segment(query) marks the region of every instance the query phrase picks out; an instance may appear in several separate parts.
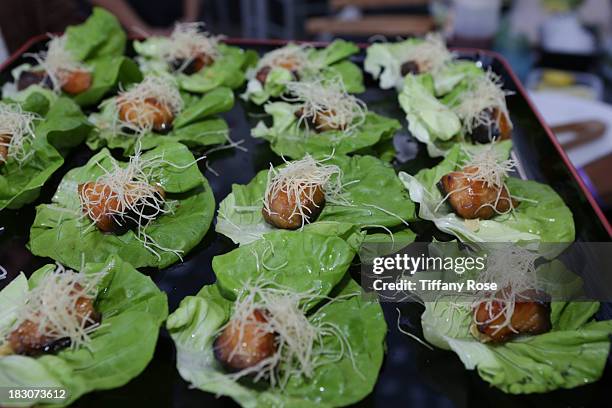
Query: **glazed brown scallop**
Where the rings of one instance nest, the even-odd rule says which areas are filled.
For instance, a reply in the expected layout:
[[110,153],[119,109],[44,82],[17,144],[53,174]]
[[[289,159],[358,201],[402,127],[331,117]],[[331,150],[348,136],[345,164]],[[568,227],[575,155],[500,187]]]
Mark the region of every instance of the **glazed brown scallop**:
[[62,71],[60,74],[63,83],[62,88],[63,91],[71,95],[77,95],[86,91],[90,88],[93,80],[92,73],[88,71],[82,70],[77,70],[73,71]]
[[400,72],[402,76],[407,76],[405,75],[412,74],[417,75],[422,73],[422,71],[420,65],[417,61],[405,61],[400,67]]
[[535,335],[544,333],[551,330],[551,323],[550,316],[551,312],[550,303],[543,300],[546,297],[539,294],[530,301],[528,296],[524,301],[516,301],[510,322],[511,328],[509,325],[499,328],[506,320],[505,316],[502,312],[504,306],[502,302],[494,300],[488,303],[480,303],[475,312],[475,323],[481,338],[485,341],[497,343],[502,343],[508,341],[517,336],[522,334]]
[[333,118],[335,114],[333,109],[328,113],[317,113],[312,120],[315,127],[319,132],[330,131],[337,131],[335,130],[344,131],[347,127],[348,123],[334,123]]
[[8,144],[10,143],[11,137],[12,136],[8,135],[4,134],[5,135],[0,135],[0,166],[5,163],[8,159]]
[[[92,73],[85,70],[80,70],[70,71],[64,70],[58,73],[60,75],[62,84],[61,89],[68,94],[75,95],[85,92],[90,88],[93,80]],[[30,71],[26,71],[21,74],[17,82],[17,89],[20,91],[25,89],[32,85],[36,84],[49,89],[53,88],[53,83],[45,71],[39,70],[34,70]]]
[[214,58],[207,54],[199,54],[191,59],[191,60],[185,67],[186,60],[182,58],[176,59],[171,62],[172,69],[176,71],[182,68],[182,73],[187,75],[191,75],[196,73],[200,71],[204,68],[213,64],[214,62]]
[[[299,80],[300,77],[298,69],[298,63],[293,59],[287,59],[286,61],[282,61],[276,65],[280,67],[286,69],[290,71],[292,75],[294,80]],[[265,84],[268,76],[273,67],[269,65],[266,65],[258,70],[255,77],[262,85]]]
[[469,175],[477,173],[477,169],[473,167],[467,167],[460,171],[455,171],[443,176],[438,183],[438,187],[444,197],[450,193],[447,199],[448,202],[456,214],[465,219],[489,219],[498,213],[504,213],[510,210],[512,202],[512,208],[516,208],[520,203],[513,198],[510,198],[508,191],[506,187],[496,187],[491,185],[487,185],[484,181],[476,180]]
[[490,125],[482,124],[473,129],[471,133],[468,136],[475,142],[484,144],[489,143],[493,140],[507,140],[511,139],[512,133],[512,126],[510,121],[506,114],[497,108],[485,110],[485,114],[490,118]]
[[264,207],[262,210],[262,214],[266,222],[278,228],[292,230],[297,229],[308,223],[314,222],[321,212],[325,204],[325,193],[321,186],[305,188],[301,193],[300,200],[302,207],[302,212],[306,215],[303,217],[297,209],[297,203],[294,196],[289,196],[285,191],[280,191],[273,197],[268,197],[269,211]]
[[154,98],[147,98],[142,101],[131,100],[125,101],[118,100],[119,112],[119,117],[121,121],[131,123],[138,127],[145,128],[151,126],[153,130],[158,133],[164,133],[171,130],[174,116],[169,107],[161,103]]
[[[45,353],[52,353],[70,345],[70,340],[65,338],[59,339],[53,339],[40,333],[36,324],[30,320],[25,320],[14,330],[8,336],[8,344],[12,352],[16,354],[31,356],[36,356]],[[101,316],[95,309],[93,300],[87,297],[79,297],[76,302],[74,313],[75,312],[79,323],[83,325],[83,320],[87,318],[85,324],[85,328],[101,321]]]
[[[138,215],[133,211],[129,210],[124,214],[120,215],[126,210],[115,192],[112,191],[108,185],[92,182],[82,184],[78,185],[78,192],[80,200],[84,206],[83,210],[96,225],[99,230],[106,233],[114,233],[120,235],[137,226]],[[147,203],[147,199],[143,198],[140,203],[136,203],[135,207],[142,214],[153,216],[155,209]],[[157,187],[156,193],[159,199],[165,198],[165,192],[161,187]],[[83,200],[85,196],[88,200]],[[97,205],[91,205],[92,202]]]
[[256,80],[260,82],[262,85],[266,83],[267,77],[270,72],[272,68],[269,66],[265,66],[260,69],[257,72],[255,76]]
[[213,346],[215,357],[225,369],[231,372],[237,372],[254,366],[275,354],[277,350],[276,337],[275,333],[265,330],[260,323],[267,323],[266,312],[263,310],[255,309],[245,322],[238,323],[233,321],[229,323],[215,340]]
[[[320,133],[320,132],[331,131],[342,131],[346,129],[348,125],[347,123],[334,123],[331,116],[335,114],[333,108],[329,113],[325,112],[318,112],[314,115],[308,116],[306,118],[308,128]],[[298,109],[295,113],[295,117],[300,118],[302,115],[302,109]]]
[[32,85],[39,85],[45,88],[53,88],[53,84],[51,80],[47,74],[44,70],[31,70],[22,72],[17,81],[16,86],[18,91],[22,91]]
[[498,118],[498,127],[500,131],[500,140],[510,140],[512,137],[512,126],[509,118],[505,113],[501,111],[495,114]]

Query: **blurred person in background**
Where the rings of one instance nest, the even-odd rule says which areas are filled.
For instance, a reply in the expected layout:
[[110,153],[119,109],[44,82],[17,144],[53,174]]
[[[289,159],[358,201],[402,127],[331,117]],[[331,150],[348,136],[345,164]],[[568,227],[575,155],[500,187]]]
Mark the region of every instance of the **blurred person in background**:
[[202,0],[91,0],[92,5],[103,7],[115,14],[127,31],[133,34],[144,34],[163,35],[171,33],[173,24],[178,21],[183,22],[194,22],[200,19]]
[[0,30],[8,53],[13,53],[28,40],[37,35],[64,31],[66,26],[80,23],[85,17],[80,8],[78,1],[64,0],[0,0]]
[[127,31],[132,34],[169,34],[175,21],[190,22],[199,20],[202,0],[0,0],[0,62],[31,38],[40,34],[62,32],[69,25],[78,24],[85,20],[90,12],[93,5],[103,7],[115,14]]

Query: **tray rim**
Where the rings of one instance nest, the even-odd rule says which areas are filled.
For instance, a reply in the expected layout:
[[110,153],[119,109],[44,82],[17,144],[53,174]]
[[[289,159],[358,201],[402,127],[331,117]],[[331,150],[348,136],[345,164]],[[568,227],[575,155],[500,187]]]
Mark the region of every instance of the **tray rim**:
[[[466,47],[452,48],[451,51],[484,55],[496,60],[502,65],[516,85],[517,91],[525,100],[529,108],[533,113],[560,157],[596,214],[609,236],[612,237],[612,226],[603,212],[599,204],[573,164],[539,111],[531,99],[524,86],[506,59],[498,52],[482,49]],[[222,39],[226,44],[241,46],[283,46],[289,43],[307,44],[315,46],[324,46],[330,43],[329,41],[310,41],[275,39],[260,39],[236,37],[230,37]],[[4,71],[9,66],[25,54],[27,50],[37,43],[49,38],[49,33],[33,36],[7,58],[0,66],[0,71]],[[356,43],[359,48],[364,49],[368,48],[371,44],[367,43]],[[140,36],[127,36],[131,40],[139,40],[146,37]]]

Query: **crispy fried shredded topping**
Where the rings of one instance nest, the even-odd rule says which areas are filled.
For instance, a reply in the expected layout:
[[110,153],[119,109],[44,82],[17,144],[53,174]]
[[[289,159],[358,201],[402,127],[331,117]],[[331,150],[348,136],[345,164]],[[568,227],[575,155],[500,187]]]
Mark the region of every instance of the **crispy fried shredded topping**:
[[6,158],[0,155],[0,162],[6,162],[10,158],[21,164],[28,160],[34,152],[30,147],[35,137],[34,128],[36,120],[41,118],[37,115],[23,110],[19,104],[0,102],[0,147],[3,146],[9,150]]
[[331,79],[321,79],[323,78],[289,82],[286,86],[287,92],[283,95],[283,99],[296,105],[299,115],[298,124],[307,124],[314,118],[318,118],[320,123],[313,125],[319,128],[323,127],[341,130],[346,133],[351,133],[358,129],[365,121],[368,110],[365,102],[348,93],[341,78],[335,77]]
[[[260,279],[246,284],[234,306],[232,315],[228,324],[233,324],[242,338],[246,324],[251,329],[255,323],[255,332],[263,336],[273,333],[276,335],[276,352],[254,366],[229,375],[234,381],[251,374],[255,382],[265,380],[273,387],[284,388],[290,378],[311,378],[318,367],[335,363],[346,357],[351,360],[356,371],[360,374],[357,368],[348,337],[340,327],[324,318],[325,307],[340,298],[329,299],[320,295],[314,290],[299,292]],[[305,305],[325,300],[330,300],[316,314],[309,316]],[[266,321],[254,321],[251,317],[256,310],[266,310]],[[237,341],[233,354],[240,352],[239,347],[242,341]],[[220,329],[219,333],[226,327]]]
[[91,69],[81,62],[77,60],[74,56],[66,47],[67,38],[63,35],[57,36],[50,35],[50,40],[47,46],[47,50],[34,54],[27,54],[35,59],[36,61],[43,69],[51,81],[55,92],[60,92],[63,85],[67,82],[69,74],[76,71],[82,71],[91,72]]

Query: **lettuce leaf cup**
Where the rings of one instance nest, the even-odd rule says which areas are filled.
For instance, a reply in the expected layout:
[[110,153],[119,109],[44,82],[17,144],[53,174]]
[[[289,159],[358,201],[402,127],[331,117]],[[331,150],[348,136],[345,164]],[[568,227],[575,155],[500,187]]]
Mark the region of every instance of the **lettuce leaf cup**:
[[226,121],[216,115],[230,110],[234,103],[234,94],[229,88],[219,87],[201,96],[179,92],[175,82],[171,78],[159,77],[147,77],[145,80],[114,97],[105,100],[100,106],[100,112],[91,114],[90,120],[96,127],[87,140],[88,145],[93,151],[105,146],[111,149],[121,149],[125,155],[133,154],[137,146],[142,150],[149,150],[165,142],[180,142],[192,148],[197,148],[226,143],[229,139],[229,131]]
[[409,74],[416,75],[428,73],[436,73],[453,61],[454,55],[447,49],[442,36],[435,34],[431,34],[422,39],[415,38],[393,43],[374,43],[367,48],[364,64],[364,70],[372,75],[375,79],[379,80],[379,84],[382,89],[402,89],[404,77]]
[[[265,139],[269,142],[272,149],[276,154],[294,159],[302,158],[307,154],[318,156],[367,152],[392,140],[395,134],[402,127],[397,120],[384,117],[372,112],[364,110],[351,116],[345,122],[326,126],[308,123],[311,119],[303,116],[304,103],[275,102],[264,105],[265,112],[272,116],[272,123],[269,127],[264,121],[260,121],[252,131],[252,137]],[[332,93],[339,93],[331,91],[332,87],[326,89]]]
[[22,105],[23,110],[35,113],[43,118],[36,128],[37,136],[45,137],[50,144],[63,154],[67,153],[71,149],[81,144],[87,138],[93,127],[78,105],[72,99],[62,96],[58,96],[50,91],[39,87],[34,86],[23,92],[24,99],[16,101]]
[[433,81],[430,75],[417,76],[407,75],[404,81],[404,87],[398,98],[400,105],[406,114],[409,132],[420,142],[426,144],[428,153],[431,157],[443,156],[451,147],[463,140],[460,134],[462,128],[460,119],[452,109],[441,102],[433,92]]
[[[465,164],[471,162],[473,157],[484,157],[478,154],[486,153],[489,161],[491,151],[495,154],[494,160],[506,167],[511,145],[510,140],[489,145],[472,145],[460,144],[453,146],[443,161],[433,168],[422,170],[414,176],[401,172],[399,176],[409,193],[411,199],[419,205],[419,217],[433,222],[439,230],[454,235],[462,241],[469,242],[518,242],[557,243],[572,242],[575,237],[573,215],[560,196],[549,186],[530,180],[523,180],[513,177],[501,177],[505,180],[503,189],[510,197],[496,199],[500,202],[510,200],[519,202],[504,210],[497,209],[492,212],[492,217],[475,217],[467,219],[458,215],[447,202],[452,195],[461,191],[451,192],[445,199],[437,184],[447,175],[465,172]],[[504,174],[508,171],[493,164],[489,168]],[[482,208],[491,207],[491,204],[483,203]]]
[[293,288],[298,291],[307,291],[314,288],[322,295],[328,294],[345,276],[356,253],[355,249],[341,238],[308,231],[297,235],[287,231],[274,231],[262,239],[235,249],[228,253],[215,257],[212,264],[217,280],[217,285],[225,297],[234,301],[247,282],[258,280],[272,281],[281,286]]
[[7,84],[3,87],[3,97],[18,98],[18,94],[25,91],[31,86],[41,86],[71,97],[81,106],[91,106],[99,102],[105,95],[121,86],[126,86],[143,78],[135,62],[124,56],[126,37],[119,22],[113,15],[101,8],[94,8],[92,16],[82,24],[69,27],[63,36],[56,37],[52,36],[45,51],[32,55],[35,61],[34,65],[24,64],[14,69],[12,73],[15,82]]
[[[233,185],[231,193],[220,203],[216,227],[216,231],[226,236],[241,245],[257,240],[268,233],[283,228],[334,234],[351,237],[349,225],[363,231],[383,229],[390,233],[390,229],[404,227],[415,218],[415,207],[393,169],[389,164],[370,156],[336,156],[319,160],[308,156],[301,160],[287,163],[277,169],[263,170],[247,185]],[[299,201],[291,198],[295,195],[302,195],[301,204],[304,219],[298,219],[299,209],[290,210],[292,225],[283,225],[263,214],[280,212],[272,202],[281,198],[290,195],[289,202]],[[308,190],[316,185],[324,191],[325,201],[308,211]],[[385,191],[384,196],[379,193]]]
[[0,102],[0,117],[3,123],[0,139],[0,209],[7,208],[16,209],[37,199],[41,188],[54,172],[62,166],[64,160],[60,152],[64,152],[82,142],[92,128],[77,105],[69,99],[64,97],[55,98],[51,105],[41,93],[33,93],[22,103]]
[[[69,405],[88,392],[115,388],[122,386],[141,373],[152,359],[160,328],[168,313],[167,298],[149,278],[136,271],[132,266],[113,255],[99,263],[88,263],[79,273],[68,271],[57,265],[47,265],[38,270],[28,279],[22,273],[0,292],[0,303],[3,313],[0,323],[0,332],[6,336],[14,330],[14,326],[24,327],[22,318],[27,304],[42,302],[43,296],[51,299],[57,290],[73,287],[91,299],[98,324],[89,326],[88,332],[66,337],[70,340],[66,345],[65,338],[54,341],[55,352],[30,353],[6,353],[16,343],[3,336],[1,344],[5,351],[4,355],[0,355],[0,384],[5,387],[17,389],[46,387],[66,390],[65,399],[50,399],[38,398],[18,401],[4,400],[0,401],[3,406],[64,406]],[[50,302],[43,314],[66,315],[61,309],[71,307],[58,300],[57,304]],[[87,284],[87,291],[79,286]]]
[[360,50],[355,44],[341,40],[335,40],[326,47],[318,49],[308,46],[290,43],[285,46],[268,53],[261,58],[255,67],[247,71],[248,82],[246,91],[240,96],[245,100],[261,105],[271,99],[280,97],[286,90],[286,83],[297,80],[319,78],[329,78],[339,77],[348,93],[364,93],[363,75],[358,66],[347,59]]
[[[216,284],[204,287],[196,296],[187,297],[168,319],[167,327],[177,347],[177,367],[182,377],[200,390],[230,397],[244,407],[279,406],[307,407],[315,404],[326,407],[349,405],[362,399],[373,390],[383,359],[386,325],[379,302],[364,297],[359,286],[345,274],[354,253],[344,241],[338,238],[305,233],[297,236],[286,232],[271,233],[269,242],[261,240],[214,259],[213,267],[219,280]],[[276,330],[284,334],[276,336],[269,332],[256,335],[260,339],[272,341],[266,358],[254,366],[228,371],[236,362],[232,360],[230,342],[238,326],[244,329],[245,343],[254,329],[249,316],[253,310],[255,316],[266,316],[261,329]]]
[[182,90],[194,93],[205,93],[219,87],[224,87],[235,89],[243,85],[246,71],[249,67],[255,64],[258,58],[257,54],[253,50],[246,51],[234,46],[223,44],[220,37],[211,35],[203,31],[200,23],[182,23],[176,25],[172,34],[168,37],[151,37],[141,41],[134,41],[133,45],[136,52],[140,55],[138,59],[141,70],[146,74],[172,74]]
[[50,204],[43,204],[37,207],[37,212],[30,234],[29,249],[36,255],[49,257],[73,268],[85,262],[100,262],[111,254],[116,254],[137,268],[144,267],[164,268],[178,261],[202,240],[209,227],[214,213],[215,204],[212,191],[207,181],[200,172],[193,156],[184,145],[176,143],[166,143],[148,152],[132,156],[128,163],[115,161],[108,150],[104,149],[94,156],[85,166],[69,171],[62,180]]
[[[503,295],[496,293],[495,299],[503,298],[505,303],[499,303],[486,294],[460,300],[456,295],[438,295],[435,300],[430,297],[424,301],[425,311],[421,317],[424,338],[430,343],[437,347],[455,352],[468,370],[476,370],[482,379],[507,394],[547,393],[561,388],[568,389],[594,382],[601,377],[609,354],[612,331],[612,320],[598,321],[593,319],[600,306],[599,302],[583,300],[568,301],[569,297],[558,294],[564,292],[563,284],[570,284],[563,278],[571,275],[574,280],[576,275],[570,273],[559,260],[537,265],[532,262],[530,267],[528,258],[536,259],[539,255],[529,255],[527,250],[498,246],[493,252],[488,251],[487,268],[491,264],[497,252],[501,252],[499,258],[504,260],[495,267],[497,271],[485,273],[506,288]],[[474,277],[477,282],[484,282],[483,278],[469,271],[460,277],[453,272],[444,276],[454,275],[456,280],[464,282]],[[502,304],[512,305],[500,310]]]
[[612,321],[596,321],[591,318],[600,306],[597,302],[552,302],[552,328],[550,332],[507,343],[503,345],[490,345],[481,343],[470,334],[469,329],[473,313],[469,307],[460,307],[449,300],[441,300],[435,303],[426,303],[426,310],[422,317],[422,323],[426,340],[438,347],[455,351],[467,369],[477,370],[480,377],[492,385],[507,393],[516,394],[549,392],[561,388],[571,388],[593,382],[600,378],[605,366],[610,346],[610,336],[612,332]]
[[511,138],[512,126],[505,99],[508,94],[502,87],[501,79],[491,72],[484,72],[472,62],[458,61],[447,65],[435,74],[407,75],[404,79],[403,88],[398,97],[400,105],[406,114],[409,130],[416,139],[427,146],[428,154],[432,157],[444,156],[457,142],[489,143],[493,140],[507,140]]

